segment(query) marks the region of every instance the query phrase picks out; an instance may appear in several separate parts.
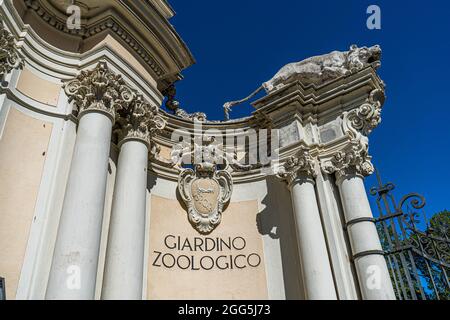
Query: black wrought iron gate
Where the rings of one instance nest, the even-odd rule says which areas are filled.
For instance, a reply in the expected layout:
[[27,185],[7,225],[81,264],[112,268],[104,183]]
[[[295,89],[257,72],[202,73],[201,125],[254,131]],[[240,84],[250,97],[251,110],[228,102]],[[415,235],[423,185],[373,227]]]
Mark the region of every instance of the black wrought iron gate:
[[392,183],[383,184],[377,172],[378,186],[371,189],[370,193],[376,197],[379,214],[376,221],[378,231],[397,298],[401,300],[426,300],[431,299],[450,300],[450,286],[449,282],[450,268],[450,236],[449,231],[450,212],[446,211],[441,213],[440,219],[428,220],[424,212],[425,200],[423,196],[416,193],[412,193],[405,196],[397,203],[392,192],[396,186]]

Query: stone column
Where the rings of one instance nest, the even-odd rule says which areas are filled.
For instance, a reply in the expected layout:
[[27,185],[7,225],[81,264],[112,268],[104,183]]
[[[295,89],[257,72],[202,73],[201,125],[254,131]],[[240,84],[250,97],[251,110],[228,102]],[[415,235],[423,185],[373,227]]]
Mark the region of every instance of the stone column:
[[111,215],[102,292],[102,299],[127,300],[138,300],[142,299],[144,252],[147,182],[147,166],[151,132],[164,128],[164,121],[160,117],[156,116],[158,108],[144,103],[142,97],[138,97],[129,109],[122,113],[118,121],[119,145],[120,149]]
[[374,169],[367,152],[367,144],[357,141],[352,141],[350,145],[343,151],[336,153],[331,161],[332,165],[325,170],[336,172],[336,182],[339,188],[345,219],[346,226],[349,238],[362,296],[366,300],[390,300],[395,299],[395,295],[376,228],[364,185],[364,177],[373,173]]
[[302,147],[296,156],[292,157],[285,163],[283,172],[280,176],[287,180],[291,193],[298,244],[302,269],[302,273],[306,299],[311,300],[335,300],[337,297],[323,229],[317,202],[314,185],[315,171],[315,164],[307,148]]
[[121,108],[132,99],[133,93],[126,87],[121,78],[110,71],[105,63],[100,63],[94,70],[81,72],[79,76],[65,85],[65,91],[79,111],[79,121],[77,135],[63,205],[46,295],[47,299],[94,299],[105,195],[107,174],[112,128],[115,116],[115,110]]

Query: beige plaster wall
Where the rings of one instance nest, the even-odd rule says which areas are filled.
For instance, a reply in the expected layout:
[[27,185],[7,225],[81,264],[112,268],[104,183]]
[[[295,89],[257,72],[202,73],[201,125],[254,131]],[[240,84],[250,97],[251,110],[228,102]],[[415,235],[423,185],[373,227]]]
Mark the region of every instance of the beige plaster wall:
[[[190,224],[185,210],[178,201],[152,195],[151,203],[147,292],[147,299],[268,299],[268,294],[262,237],[258,231],[256,223],[256,216],[258,212],[258,204],[256,200],[231,203],[223,214],[221,223],[211,234],[205,237],[226,239],[230,237],[242,237],[246,244],[242,250],[238,250],[225,248],[221,251],[214,250],[209,252],[187,250],[168,249],[164,243],[164,239],[168,235],[180,236],[182,239],[187,238],[191,241],[196,237],[206,238],[196,231]],[[231,255],[235,257],[240,254],[248,256],[255,252],[261,259],[261,263],[256,267],[248,266],[244,269],[230,268],[223,270],[216,268],[209,270],[192,270],[192,265],[190,269],[183,270],[177,267],[168,268],[161,264],[161,258],[155,263],[158,254],[154,251],[173,254],[175,256],[185,255],[193,258],[198,262],[200,258],[206,255],[216,258],[221,255]],[[241,267],[244,259],[240,257],[238,262]],[[252,258],[251,264],[257,265],[257,260]],[[221,262],[221,266],[224,267],[225,257]],[[184,258],[182,266],[187,265]]]
[[31,225],[33,220],[34,211],[50,137],[52,129],[52,124],[36,119],[22,113],[12,107],[9,112],[0,142],[0,251],[1,255],[0,262],[0,275],[6,279],[6,293],[8,299],[15,299],[18,283],[26,249]]
[[16,88],[19,91],[25,95],[37,101],[51,106],[55,106],[57,105],[62,85],[61,84],[57,84],[41,78],[35,74],[30,70],[28,68],[24,68],[21,72]]

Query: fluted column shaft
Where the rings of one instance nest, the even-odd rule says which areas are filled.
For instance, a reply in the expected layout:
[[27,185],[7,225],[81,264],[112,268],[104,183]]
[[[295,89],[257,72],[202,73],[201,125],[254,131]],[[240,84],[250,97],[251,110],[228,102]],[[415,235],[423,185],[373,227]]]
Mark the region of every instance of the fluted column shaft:
[[[120,151],[117,169],[108,240],[102,291],[102,299],[108,299],[135,300],[142,299],[143,275],[145,236],[146,198],[147,190],[147,170],[149,150],[152,145],[151,136],[156,131],[162,130],[165,126],[165,122],[159,115],[159,108],[144,101],[142,95],[138,95],[125,111],[120,113],[115,132],[118,133]],[[154,147],[151,153],[157,152]]]
[[306,299],[313,300],[336,300],[337,296],[334,282],[323,229],[314,186],[314,178],[317,176],[316,171],[316,161],[311,155],[308,147],[302,145],[295,155],[287,159],[280,171],[279,176],[287,181],[291,194],[298,244],[299,253],[301,262],[303,281]]
[[362,298],[369,300],[388,300],[395,299],[395,295],[380,242],[367,196],[365,190],[363,176],[354,172],[351,172],[344,175],[338,175],[337,182],[340,192],[347,229],[350,240],[352,252],[361,290]]
[[307,300],[333,300],[337,299],[333,278],[324,235],[314,187],[314,180],[304,175],[299,175],[290,185],[299,250],[301,261],[303,281]]
[[104,205],[107,177],[107,171],[110,147],[112,124],[111,118],[104,113],[96,112],[88,112],[80,118],[74,152],[72,159],[59,227],[46,296],[49,299],[94,299]]
[[119,157],[112,209],[103,282],[102,299],[130,299],[137,300],[142,298],[144,251],[146,204],[148,149],[147,145],[141,140],[128,140],[122,143]]

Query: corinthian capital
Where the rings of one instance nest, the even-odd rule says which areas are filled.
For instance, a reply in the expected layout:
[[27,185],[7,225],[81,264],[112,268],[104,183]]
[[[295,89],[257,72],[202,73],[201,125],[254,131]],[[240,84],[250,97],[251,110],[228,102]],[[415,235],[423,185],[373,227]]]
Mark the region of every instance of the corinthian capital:
[[146,102],[141,94],[134,94],[133,100],[125,107],[117,111],[119,116],[116,122],[115,132],[118,136],[119,145],[120,144],[129,139],[137,140],[141,140],[150,147],[151,143],[151,138],[153,134],[162,130],[166,126],[166,122],[159,114],[159,108]]
[[302,145],[295,155],[288,158],[284,165],[281,169],[278,175],[281,178],[285,180],[290,184],[297,178],[301,176],[312,179],[317,176],[315,169],[315,159],[311,156],[309,148]]
[[378,126],[381,122],[381,114],[382,106],[384,102],[385,98],[383,90],[376,89],[371,92],[369,97],[366,102],[359,107],[349,112],[344,118],[344,124],[349,130],[359,132],[366,136],[370,134],[372,130]]
[[374,172],[374,168],[371,162],[371,159],[368,153],[368,144],[360,140],[352,140],[349,145],[342,150],[336,152],[331,159],[322,163],[322,169],[324,172],[329,174],[336,173],[338,179],[348,174],[355,173],[364,176],[370,175]]
[[5,29],[2,22],[0,20],[0,77],[1,79],[7,74],[16,68],[20,68],[24,65],[21,57],[17,49],[14,37],[9,31]]
[[131,88],[126,85],[121,75],[116,74],[110,70],[106,62],[100,62],[93,70],[83,71],[74,79],[64,85],[65,92],[78,110],[78,116],[81,117],[84,113],[94,111],[105,113],[114,121],[115,119],[116,111],[126,107],[135,98],[135,94]]

